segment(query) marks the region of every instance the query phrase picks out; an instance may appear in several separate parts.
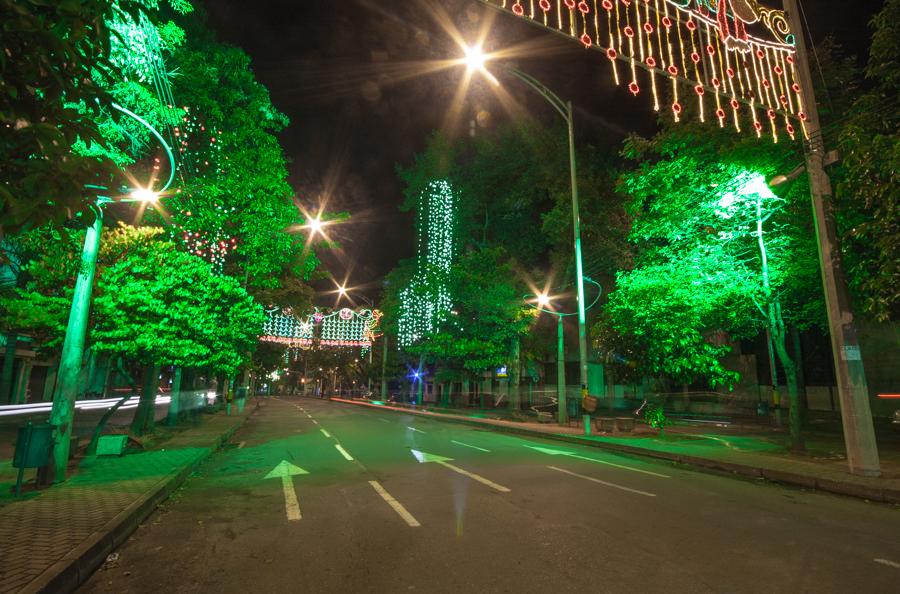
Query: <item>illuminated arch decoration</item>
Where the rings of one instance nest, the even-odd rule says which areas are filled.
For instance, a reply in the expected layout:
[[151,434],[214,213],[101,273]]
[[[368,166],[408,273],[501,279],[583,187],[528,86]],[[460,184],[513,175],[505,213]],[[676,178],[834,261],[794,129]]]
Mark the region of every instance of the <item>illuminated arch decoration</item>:
[[416,272],[409,286],[400,292],[400,313],[398,321],[399,347],[409,346],[434,332],[440,324],[450,315],[452,304],[448,280],[456,249],[457,209],[458,199],[449,182],[441,180],[429,183],[419,198],[417,225],[417,261]]
[[294,315],[290,308],[273,308],[266,311],[266,316],[260,341],[267,342],[286,344],[292,347],[307,347],[312,346],[314,338],[314,325],[310,318],[303,320]]
[[741,132],[743,123],[750,123],[758,137],[766,130],[777,143],[780,127],[794,140],[798,121],[804,137],[808,138],[804,100],[795,66],[794,38],[783,12],[762,6],[754,0],[479,0],[575,40],[587,48],[604,52],[617,85],[625,83],[632,94],[637,95],[646,89],[638,75],[639,69],[647,72],[655,110],[660,111],[659,84],[671,87],[671,113],[678,122],[687,96],[693,95],[703,122],[711,110],[721,128],[728,122]]
[[298,317],[289,309],[272,308],[266,312],[267,316],[260,341],[285,344],[292,348],[307,348],[317,345],[324,347],[346,347],[367,349],[371,347],[377,335],[379,323],[382,316],[381,311],[365,309],[358,311],[346,308],[327,314],[317,310],[312,314],[303,318]]

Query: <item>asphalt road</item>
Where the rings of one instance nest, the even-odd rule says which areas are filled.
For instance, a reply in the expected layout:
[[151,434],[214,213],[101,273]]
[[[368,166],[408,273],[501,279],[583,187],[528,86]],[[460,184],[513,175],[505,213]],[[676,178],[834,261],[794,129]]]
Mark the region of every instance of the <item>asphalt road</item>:
[[[840,593],[897,592],[900,584],[900,510],[887,506],[684,469],[675,466],[556,442],[529,439],[394,413],[304,398],[272,399],[238,431],[229,446],[206,463],[120,550],[118,564],[98,571],[80,591],[93,593],[190,592],[692,592]],[[278,476],[283,469],[307,472],[283,479]]]

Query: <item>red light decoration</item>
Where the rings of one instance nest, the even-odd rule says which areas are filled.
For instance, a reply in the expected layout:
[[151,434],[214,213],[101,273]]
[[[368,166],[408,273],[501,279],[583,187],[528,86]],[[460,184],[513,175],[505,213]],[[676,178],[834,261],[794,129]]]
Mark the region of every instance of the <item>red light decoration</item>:
[[[480,0],[568,36],[586,48],[603,51],[610,64],[615,85],[621,84],[618,61],[628,64],[631,75],[624,83],[633,95],[641,93],[638,68],[649,75],[655,110],[660,111],[657,77],[671,84],[671,112],[677,122],[682,111],[678,90],[686,85],[694,90],[700,120],[704,121],[711,95],[719,125],[724,127],[729,109],[734,130],[742,131],[741,118],[750,119],[757,136],[761,136],[760,111],[769,119],[772,139],[777,142],[779,126],[793,138],[796,121],[807,138],[801,91],[795,67],[793,38],[783,12],[762,6],[755,2],[743,2],[735,10],[735,0],[528,0]],[[739,109],[742,103],[750,109]]]

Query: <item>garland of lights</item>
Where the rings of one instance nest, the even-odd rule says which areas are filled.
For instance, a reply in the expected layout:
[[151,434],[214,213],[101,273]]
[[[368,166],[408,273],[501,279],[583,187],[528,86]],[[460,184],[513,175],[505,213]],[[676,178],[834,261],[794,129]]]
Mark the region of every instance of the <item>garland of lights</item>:
[[[672,101],[670,108],[676,122],[683,109],[679,86],[690,86],[698,104],[700,121],[705,121],[710,107],[722,128],[728,119],[737,131],[741,131],[742,121],[750,121],[758,138],[768,126],[774,142],[778,142],[779,118],[783,121],[785,131],[794,140],[796,131],[792,120],[799,121],[804,137],[808,138],[803,98],[795,65],[794,37],[782,12],[757,5],[756,1],[740,0],[480,0],[577,40],[585,47],[603,50],[610,63],[616,86],[625,77],[629,91],[636,96],[642,91],[637,72],[638,68],[648,72],[655,111],[661,110],[657,77],[665,84],[671,83]],[[749,35],[748,26],[762,24],[771,34],[771,40]],[[617,60],[628,65],[621,73]],[[712,94],[712,104],[706,94]]]
[[434,332],[440,323],[446,319],[453,307],[448,284],[448,279],[455,252],[455,241],[457,209],[457,198],[448,182],[442,180],[429,183],[419,198],[417,230],[417,268],[410,285],[399,292],[400,310],[398,321],[399,347],[409,346]]
[[[237,240],[225,228],[232,213],[236,212],[236,208],[215,204],[212,209],[191,207],[191,197],[179,191],[179,206],[175,206],[170,228],[172,237],[181,241],[188,252],[209,262],[216,273],[221,274],[229,254],[237,248]],[[182,174],[188,176],[210,172],[217,176],[226,173],[221,161],[228,159],[222,156],[222,131],[216,128],[208,128],[202,118],[193,113],[189,107],[181,107],[180,121],[173,131],[180,156],[179,168]]]
[[273,308],[267,311],[267,316],[260,341],[285,344],[292,348],[308,348],[316,344],[329,347],[360,347],[364,349],[371,348],[376,336],[382,313],[377,310],[366,310],[356,311],[346,308],[327,314],[316,309],[314,313],[303,319],[297,318],[290,309]]

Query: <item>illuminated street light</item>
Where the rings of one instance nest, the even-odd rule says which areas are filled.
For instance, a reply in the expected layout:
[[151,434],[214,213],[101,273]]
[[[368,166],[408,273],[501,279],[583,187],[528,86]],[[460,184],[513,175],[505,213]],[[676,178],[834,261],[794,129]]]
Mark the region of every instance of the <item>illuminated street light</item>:
[[483,52],[481,46],[473,46],[465,48],[465,57],[463,60],[469,71],[478,70],[482,70],[488,58]]
[[[578,299],[577,304],[580,383],[583,389],[588,386],[588,359],[585,294],[582,250],[581,243],[581,229],[576,163],[573,105],[571,101],[564,101],[546,86],[532,76],[512,67],[500,65],[502,69],[528,86],[544,98],[560,115],[566,121],[568,132],[568,143],[573,229],[573,239],[576,270],[575,281]],[[465,64],[471,69],[476,68],[495,84],[500,84],[484,66],[485,62],[491,58],[482,54],[481,45],[464,48],[466,58],[460,62]],[[560,420],[564,421],[565,411],[560,412]]]
[[130,196],[130,201],[142,202],[146,203],[155,202],[159,199],[159,193],[147,188],[136,188],[131,191]]
[[317,233],[321,233],[324,226],[324,223],[319,216],[309,221],[307,225],[311,232],[311,236]]
[[542,294],[537,295],[537,303],[540,308],[545,308],[549,306],[551,300],[549,296],[545,293],[540,293]]

